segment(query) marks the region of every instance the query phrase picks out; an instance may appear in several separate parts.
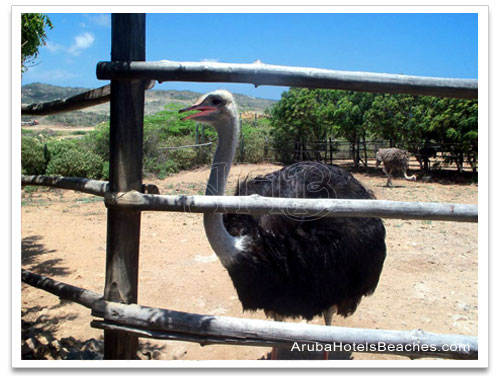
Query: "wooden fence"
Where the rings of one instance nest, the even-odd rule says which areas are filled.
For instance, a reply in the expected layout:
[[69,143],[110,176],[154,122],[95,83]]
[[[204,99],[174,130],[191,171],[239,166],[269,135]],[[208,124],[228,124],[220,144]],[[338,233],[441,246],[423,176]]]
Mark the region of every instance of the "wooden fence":
[[[478,359],[477,337],[426,333],[420,330],[407,332],[334,327],[199,315],[147,307],[137,305],[138,262],[141,210],[166,210],[208,213],[221,208],[230,212],[284,214],[288,211],[300,210],[311,215],[370,216],[393,218],[429,219],[478,222],[478,205],[411,203],[367,200],[305,200],[253,197],[164,196],[142,192],[156,191],[142,184],[142,155],[144,100],[144,92],[154,80],[229,82],[246,82],[256,84],[330,88],[377,92],[445,96],[461,98],[477,98],[477,82],[473,80],[446,79],[352,72],[341,72],[315,69],[272,66],[261,64],[242,64],[155,62],[145,62],[145,14],[112,14],[112,31],[111,62],[102,62],[97,65],[97,78],[111,79],[109,99],[111,103],[110,138],[110,180],[106,182],[78,178],[31,176],[22,176],[22,185],[45,185],[103,196],[108,209],[105,288],[102,295],[25,271],[21,273],[24,282],[92,309],[92,314],[100,319],[92,321],[92,326],[104,329],[104,359],[135,359],[139,337],[192,341],[204,344],[218,343],[257,346],[289,346],[296,341],[303,343],[325,343],[341,342],[345,344],[364,343],[371,345],[365,351],[377,353],[387,352],[379,344],[424,344],[432,346],[433,351],[424,351],[421,346],[395,354],[411,357],[440,357],[458,359]],[[447,343],[455,346],[451,352],[443,348]]]

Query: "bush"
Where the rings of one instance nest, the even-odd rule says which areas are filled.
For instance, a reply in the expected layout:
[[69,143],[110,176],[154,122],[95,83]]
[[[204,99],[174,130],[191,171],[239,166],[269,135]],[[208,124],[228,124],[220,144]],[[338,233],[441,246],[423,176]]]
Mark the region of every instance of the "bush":
[[[168,174],[190,169],[203,165],[211,161],[211,149],[204,147],[202,148],[187,148],[172,150],[162,150],[156,149],[157,151],[154,156],[144,153],[146,165],[144,166],[146,171],[153,172],[158,170],[162,172],[162,174]],[[158,147],[169,147],[195,144],[192,136],[183,136],[181,137],[170,137]]]
[[259,119],[257,124],[250,122],[243,121],[241,125],[241,133],[235,157],[235,162],[244,163],[259,163],[263,162],[270,157],[270,141],[268,125],[264,121],[266,119]]
[[93,179],[97,179],[102,177],[104,170],[104,162],[101,157],[84,147],[84,144],[78,140],[61,140],[57,141],[48,141],[47,146],[49,160],[46,171],[47,174],[54,175],[70,176],[83,177]]
[[[171,103],[165,106],[165,110],[145,117],[144,120],[144,137],[145,139],[149,131],[155,130],[159,133],[157,138],[161,141],[164,141],[172,137],[193,136],[195,132],[196,124],[193,120],[182,121],[181,119],[186,115],[180,114],[177,111],[184,106]],[[207,126],[205,129],[206,137],[211,138],[216,137],[216,131],[211,127]]]
[[82,138],[82,142],[87,149],[98,155],[105,161],[109,161],[109,134],[110,126],[109,122],[105,122],[97,125],[94,130],[89,132]]
[[[216,131],[210,126],[197,125],[194,121],[181,121],[177,110],[182,106],[171,104],[164,111],[145,117],[144,122],[143,163],[143,170],[145,174],[153,174],[161,178],[173,173],[194,168],[211,163],[217,140]],[[78,176],[92,178],[109,178],[109,141],[110,123],[102,123],[79,139],[58,141],[48,140],[49,159],[47,173],[69,176]],[[257,163],[262,162],[269,156],[269,131],[270,127],[267,119],[258,119],[258,122],[245,122],[242,131],[243,146],[238,148],[235,162]],[[197,142],[214,142],[213,147],[190,148],[171,150],[162,150],[162,148],[186,145],[192,145]]]
[[157,158],[149,158],[144,161],[144,171],[156,175],[159,179],[163,179],[167,176],[171,174],[179,172],[179,169],[177,165],[172,159],[161,158]]
[[[216,131],[207,125],[204,129],[192,121],[180,121],[177,112],[169,110],[144,118],[143,168],[144,173],[153,174],[161,178],[173,173],[194,168],[211,163],[217,140]],[[58,140],[51,138],[39,140],[29,136],[23,136],[23,173],[36,174],[46,173],[56,175],[109,179],[109,136],[110,126],[108,122],[100,124],[92,131],[77,139],[65,140]],[[244,122],[241,138],[242,142],[236,152],[235,161],[246,163],[260,163],[270,156],[268,148],[270,146],[268,124],[261,124],[260,118],[258,122]],[[161,148],[188,145],[192,145],[196,143],[196,134],[198,142],[213,142],[212,147],[187,148],[172,150],[165,150]]]
[[243,132],[236,152],[235,161],[245,163],[260,163],[265,161],[270,155],[270,146],[266,132],[256,129],[252,129],[250,132]]
[[24,136],[21,140],[21,151],[22,173],[29,175],[34,175],[43,174],[47,165],[47,161],[45,157],[44,148],[44,144],[34,137]]
[[198,151],[193,148],[184,148],[186,149],[171,150],[167,152],[167,159],[173,161],[179,170],[188,170],[196,167],[202,165],[198,161],[197,154],[198,156]]
[[102,167],[102,169],[101,178],[105,180],[109,180],[109,172],[110,166],[109,161],[104,161]]

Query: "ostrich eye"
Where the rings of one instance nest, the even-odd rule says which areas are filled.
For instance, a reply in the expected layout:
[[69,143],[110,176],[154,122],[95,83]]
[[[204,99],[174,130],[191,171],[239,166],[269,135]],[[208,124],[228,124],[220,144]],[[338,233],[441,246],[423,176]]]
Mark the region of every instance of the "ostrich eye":
[[218,106],[222,104],[223,103],[221,99],[215,98],[213,98],[212,101],[211,101],[213,105]]

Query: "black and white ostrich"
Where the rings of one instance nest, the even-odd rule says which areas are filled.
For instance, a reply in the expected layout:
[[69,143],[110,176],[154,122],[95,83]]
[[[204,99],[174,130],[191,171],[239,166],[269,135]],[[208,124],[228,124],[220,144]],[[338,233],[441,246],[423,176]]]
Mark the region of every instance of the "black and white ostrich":
[[[221,214],[205,213],[204,226],[209,243],[230,275],[244,310],[264,310],[265,314],[277,320],[287,317],[311,319],[315,316],[323,314],[329,326],[334,312],[345,317],[354,313],[362,297],[373,293],[378,283],[386,253],[384,224],[377,218],[302,217],[289,213],[285,215],[267,215]],[[258,195],[270,197],[307,198],[372,199],[372,195],[348,172],[338,167],[312,162],[301,162],[251,180],[247,179],[239,184],[236,195]],[[184,112],[194,110],[199,111],[184,118],[207,122],[215,128],[218,134],[218,143],[205,195],[224,195],[226,184],[238,141],[239,125],[236,105],[231,94],[223,90],[218,90],[201,97],[193,106],[180,110]],[[272,359],[276,357],[276,349],[272,350]]]

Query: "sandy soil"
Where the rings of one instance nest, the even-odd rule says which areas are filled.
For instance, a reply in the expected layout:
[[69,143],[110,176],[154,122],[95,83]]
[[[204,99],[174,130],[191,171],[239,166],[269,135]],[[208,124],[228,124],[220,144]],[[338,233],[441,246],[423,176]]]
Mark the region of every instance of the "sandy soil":
[[95,126],[76,126],[68,125],[57,123],[46,123],[42,124],[39,124],[35,126],[31,127],[25,127],[25,129],[27,129],[35,131],[46,130],[46,129],[56,131],[66,131],[70,132],[77,131],[90,131],[95,129]]
[[[431,221],[386,220],[388,254],[379,285],[374,295],[364,299],[355,314],[348,318],[335,317],[333,324],[339,326],[401,330],[421,329],[439,333],[477,335],[478,291],[477,272],[478,224]],[[201,214],[143,212],[142,220],[140,263],[139,304],[190,312],[251,318],[265,318],[262,312],[243,312],[230,278],[211,250],[204,234]],[[106,211],[101,198],[70,191],[39,189],[34,192],[23,192],[22,223],[22,266],[28,270],[100,293],[104,286],[106,227]],[[102,331],[90,327],[90,310],[73,303],[61,302],[53,295],[24,284],[22,288],[22,319],[37,330],[57,339],[73,337],[76,341],[102,340]],[[395,189],[384,188],[385,178],[380,175],[373,176],[357,173],[356,177],[381,199],[408,201],[447,202],[477,204],[479,188],[474,184],[452,184],[444,182],[415,182],[394,179]],[[267,358],[269,348],[217,345],[202,347],[195,343],[145,340],[140,339],[141,346],[161,359],[247,359],[251,360]],[[144,180],[158,186],[162,194],[201,193],[207,180],[208,168],[180,173],[162,180]],[[230,187],[238,177],[270,171],[280,167],[271,165],[239,165],[232,169]],[[355,353],[353,359],[407,359],[403,357]],[[318,318],[311,323],[322,324],[322,319]]]

